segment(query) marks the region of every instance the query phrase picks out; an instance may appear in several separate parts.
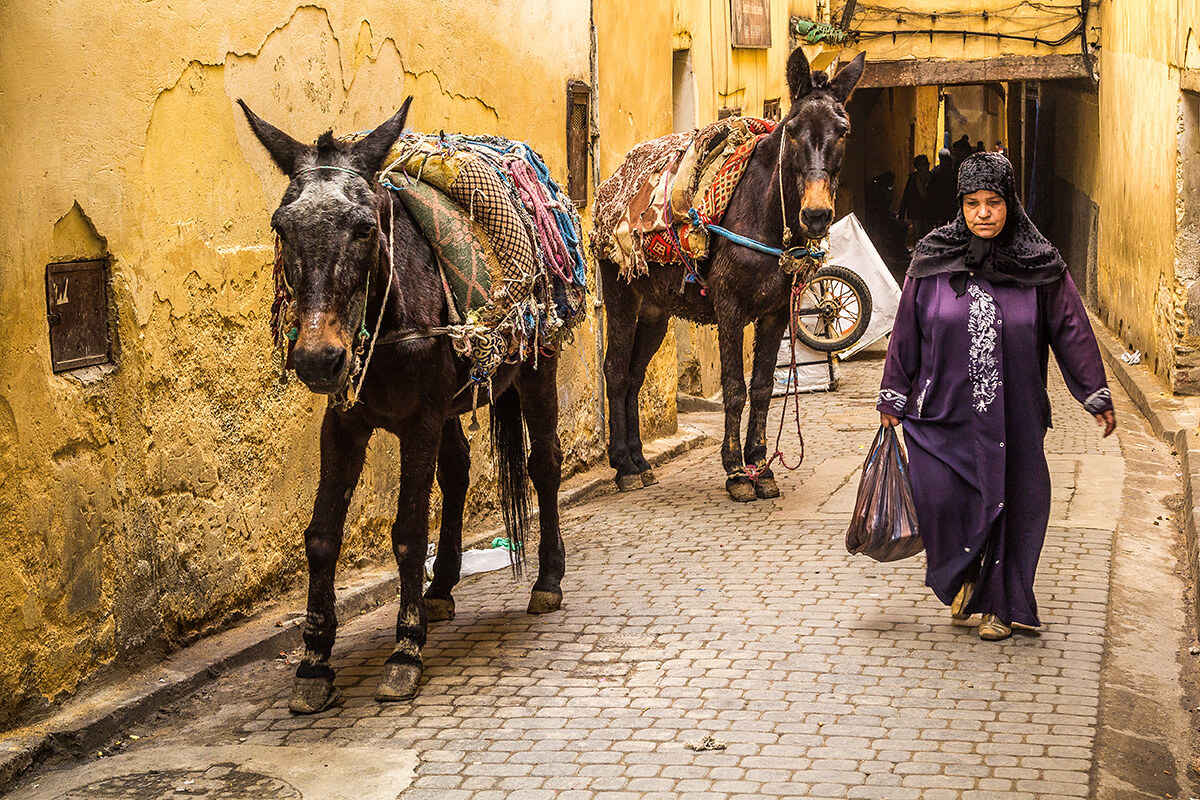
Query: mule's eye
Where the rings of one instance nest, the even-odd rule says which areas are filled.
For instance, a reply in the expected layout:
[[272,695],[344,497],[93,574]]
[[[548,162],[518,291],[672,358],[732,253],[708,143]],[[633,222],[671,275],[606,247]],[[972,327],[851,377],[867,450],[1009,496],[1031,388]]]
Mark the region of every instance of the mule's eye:
[[352,230],[352,236],[357,240],[365,240],[369,238],[374,227],[365,223],[361,223],[354,226]]

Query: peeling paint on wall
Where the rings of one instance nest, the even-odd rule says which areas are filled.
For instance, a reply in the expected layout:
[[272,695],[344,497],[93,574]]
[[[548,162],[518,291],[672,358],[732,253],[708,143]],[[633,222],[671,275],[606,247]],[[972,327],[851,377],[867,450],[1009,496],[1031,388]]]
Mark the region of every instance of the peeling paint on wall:
[[[0,664],[0,726],[64,698],[100,668],[191,640],[303,580],[302,540],[316,484],[318,425],[325,403],[295,382],[281,385],[266,326],[272,287],[269,217],[286,185],[233,106],[241,96],[266,118],[302,138],[374,127],[414,94],[414,127],[498,134],[530,142],[560,179],[565,174],[565,86],[590,77],[588,1],[496,2],[489,0],[292,4],[276,0],[165,6],[153,14],[71,1],[17,0],[0,5],[0,130],[15,146],[0,167],[0,217],[15,221],[0,236],[0,297],[0,468],[0,646],[11,656]],[[104,254],[111,258],[110,310],[116,367],[52,375],[45,319],[44,268],[50,260]],[[368,462],[349,514],[342,564],[391,559],[388,537],[398,476],[399,448],[383,433],[368,449]],[[560,367],[563,446],[569,468],[596,460],[603,452],[595,405],[595,322],[587,322]],[[487,441],[474,441],[470,509],[477,517],[492,510]]]

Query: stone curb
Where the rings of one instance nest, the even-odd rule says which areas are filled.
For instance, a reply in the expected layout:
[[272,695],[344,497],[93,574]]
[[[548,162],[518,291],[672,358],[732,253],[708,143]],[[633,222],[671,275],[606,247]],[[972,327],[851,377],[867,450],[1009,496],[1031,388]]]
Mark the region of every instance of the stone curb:
[[1183,501],[1180,510],[1186,542],[1186,558],[1189,574],[1186,578],[1191,586],[1191,606],[1195,624],[1200,623],[1200,583],[1196,579],[1200,574],[1200,547],[1197,540],[1200,527],[1200,415],[1200,398],[1185,398],[1174,396],[1146,364],[1129,365],[1120,358],[1127,350],[1095,315],[1090,315],[1102,356],[1110,372],[1121,384],[1150,425],[1155,434],[1173,449],[1181,462]]
[[[0,795],[34,764],[56,753],[83,753],[99,746],[113,735],[167,705],[188,696],[208,682],[237,667],[293,649],[301,644],[303,614],[286,611],[281,603],[230,629],[204,638],[167,657],[160,665],[119,683],[68,700],[54,717],[9,733],[0,739]],[[372,569],[339,581],[336,614],[343,622],[390,601],[398,594],[399,582],[394,567]],[[677,434],[647,443],[645,456],[652,466],[660,466],[708,442],[708,435],[687,425],[682,417]],[[596,467],[565,482],[559,498],[560,507],[568,507],[616,489],[607,465]],[[480,545],[503,533],[502,527],[466,534],[463,548]]]

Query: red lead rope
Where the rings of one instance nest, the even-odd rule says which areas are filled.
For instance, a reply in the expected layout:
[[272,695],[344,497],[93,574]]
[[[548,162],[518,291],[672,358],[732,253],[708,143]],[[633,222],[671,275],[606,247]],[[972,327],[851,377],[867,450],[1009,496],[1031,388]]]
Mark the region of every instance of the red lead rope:
[[[756,483],[760,476],[769,470],[776,458],[782,466],[789,471],[793,471],[801,467],[804,457],[804,442],[799,419],[799,401],[798,372],[795,349],[796,338],[795,334],[796,314],[799,309],[800,298],[807,285],[800,282],[799,274],[794,278],[789,307],[789,323],[788,327],[791,353],[788,384],[790,388],[784,397],[784,406],[781,412],[780,426],[777,435],[775,450],[761,469],[749,464],[744,467],[746,476]],[[799,459],[794,466],[788,465],[780,446],[785,423],[788,400],[789,396],[793,402],[793,410],[800,447]]]

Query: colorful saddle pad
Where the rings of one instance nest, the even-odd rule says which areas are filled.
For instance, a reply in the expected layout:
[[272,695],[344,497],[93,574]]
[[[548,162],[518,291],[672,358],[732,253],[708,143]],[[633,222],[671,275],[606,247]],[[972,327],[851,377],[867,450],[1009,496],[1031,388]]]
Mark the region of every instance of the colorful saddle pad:
[[566,334],[585,316],[586,263],[582,248],[581,225],[573,204],[553,180],[539,155],[525,144],[497,137],[429,136],[407,132],[394,145],[381,180],[396,191],[436,252],[459,318],[449,326],[457,351],[473,360],[472,380],[487,381],[502,362],[525,360],[539,350],[558,350]]
[[691,226],[688,212],[694,207],[708,222],[719,223],[759,141],[775,129],[776,122],[754,118],[738,117],[725,119],[690,133],[673,134],[640,144],[629,153],[619,169],[598,188],[592,239],[593,252],[618,264],[620,275],[627,280],[647,272],[647,261],[670,263],[706,258],[708,251],[708,233]]

